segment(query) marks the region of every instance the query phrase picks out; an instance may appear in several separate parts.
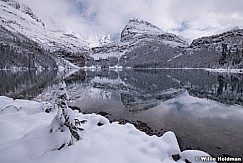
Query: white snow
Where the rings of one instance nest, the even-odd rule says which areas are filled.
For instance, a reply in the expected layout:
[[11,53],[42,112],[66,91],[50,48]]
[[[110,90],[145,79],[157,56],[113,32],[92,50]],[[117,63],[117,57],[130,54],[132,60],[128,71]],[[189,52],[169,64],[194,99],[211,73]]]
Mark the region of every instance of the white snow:
[[94,60],[98,61],[96,60],[108,59],[112,57],[114,57],[118,58],[118,61],[128,50],[125,48],[124,50],[124,47],[126,47],[130,46],[128,45],[133,43],[129,42],[109,42],[111,43],[104,44],[100,47],[106,48],[106,51],[104,52],[100,51],[102,52],[94,52],[90,53],[90,58],[91,56]]
[[207,71],[213,72],[224,73],[243,73],[243,69],[204,69]]
[[90,36],[85,36],[84,39],[89,43],[89,47],[97,47],[101,45],[106,44],[111,42],[111,35],[101,34],[100,35]]
[[[178,145],[176,138],[173,132],[166,132],[162,137],[153,136],[149,136],[138,130],[131,124],[120,125],[117,122],[111,123],[105,118],[99,115],[93,114],[84,114],[75,112],[76,118],[88,121],[80,126],[85,130],[82,133],[82,139],[74,142],[74,144],[70,146],[66,146],[60,150],[57,150],[62,142],[69,138],[69,135],[65,132],[54,132],[50,133],[50,125],[52,120],[56,114],[57,110],[54,109],[51,113],[46,113],[43,111],[48,105],[44,103],[22,100],[14,100],[0,95],[0,162],[5,163],[68,163],[74,163],[78,162],[91,163],[98,163],[102,162],[107,163],[164,163],[176,162],[171,158],[173,154],[180,154],[183,159],[187,158],[194,163],[193,157],[199,154],[202,156],[210,156],[204,152],[195,151],[193,150],[181,152]],[[97,126],[98,123],[103,124],[102,126]],[[184,162],[182,159],[178,162]]]
[[179,57],[183,55],[184,54],[180,53],[179,54],[175,56],[168,60],[166,61],[168,62],[172,61],[174,59]]
[[93,60],[97,60],[96,61],[98,60],[107,59],[110,57],[115,57],[120,58],[124,53],[115,52],[111,52],[109,53],[95,53],[91,55],[89,55],[95,59]]
[[185,47],[186,45],[185,44],[173,41],[171,41],[163,40],[162,42],[166,45],[170,46],[171,47]]
[[156,26],[152,26],[142,23],[141,24],[141,20],[140,22],[136,22],[136,23],[134,22],[129,24],[131,28],[132,26],[132,29],[133,27],[132,32],[142,34],[148,34],[159,35],[167,33],[165,32],[161,29],[154,27]]
[[109,69],[123,69],[123,66],[120,66],[117,65],[113,66],[109,66]]

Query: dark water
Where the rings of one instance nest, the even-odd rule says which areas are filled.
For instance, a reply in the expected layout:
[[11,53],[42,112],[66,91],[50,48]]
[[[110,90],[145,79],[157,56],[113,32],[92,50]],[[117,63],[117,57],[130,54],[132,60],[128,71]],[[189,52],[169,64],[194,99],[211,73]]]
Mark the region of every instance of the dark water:
[[57,75],[57,70],[45,70],[41,71],[31,70],[29,71],[0,71],[0,96],[3,96],[2,95],[14,98],[26,99],[30,99],[36,96],[41,93],[47,87],[55,83],[55,79]]
[[[242,125],[243,119],[243,74],[222,74],[212,73],[202,70],[137,70],[109,71],[88,71],[81,70],[65,79],[71,98],[70,106],[80,109],[82,112],[91,113],[95,112],[104,115],[111,121],[118,121],[122,123],[129,122],[133,123],[138,128],[150,135],[154,134],[160,135],[167,131],[174,131],[177,136],[182,149],[197,149],[205,151],[214,156],[222,156],[227,155],[239,157],[243,155],[243,129]],[[40,93],[46,88],[57,83],[56,72],[51,72],[47,71],[40,75],[35,75],[28,73],[19,72],[15,74],[1,72],[1,81],[0,94],[13,96],[33,97]],[[44,80],[39,80],[40,76]]]

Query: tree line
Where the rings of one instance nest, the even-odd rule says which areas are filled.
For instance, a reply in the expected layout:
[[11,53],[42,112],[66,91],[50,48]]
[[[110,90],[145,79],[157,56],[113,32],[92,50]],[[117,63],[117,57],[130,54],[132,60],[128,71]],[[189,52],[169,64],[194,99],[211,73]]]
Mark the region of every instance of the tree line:
[[243,60],[243,44],[242,46],[232,47],[224,43],[223,42],[222,47],[221,56],[219,60],[219,64],[222,65],[229,65],[227,66],[231,65],[234,66],[241,63]]

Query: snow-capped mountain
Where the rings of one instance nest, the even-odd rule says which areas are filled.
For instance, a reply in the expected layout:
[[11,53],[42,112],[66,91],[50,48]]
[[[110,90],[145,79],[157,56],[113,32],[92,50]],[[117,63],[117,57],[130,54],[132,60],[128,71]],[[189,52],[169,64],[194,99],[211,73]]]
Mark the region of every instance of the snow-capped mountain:
[[183,48],[188,46],[187,42],[175,35],[170,33],[165,32],[151,23],[138,19],[131,19],[121,33],[121,42],[114,42],[106,44],[105,45],[93,48],[92,49],[88,57],[86,66],[107,67],[117,67],[121,66],[126,67],[145,67],[149,65],[155,67],[159,65],[163,65],[165,60],[168,59],[181,52]]
[[133,20],[129,20],[129,22],[123,30],[122,29],[121,36],[121,42],[125,42],[130,41],[142,39],[144,38],[149,39],[153,39],[156,37],[162,41],[164,43],[174,47],[184,47],[188,45],[186,41],[171,33],[166,32],[154,25],[146,21],[139,19],[131,19]]
[[[85,37],[71,31],[62,26],[59,26],[57,22],[53,21],[51,27],[46,25],[38,16],[34,14],[32,10],[26,5],[13,0],[0,0],[0,27],[1,33],[0,38],[1,48],[1,52],[3,60],[0,65],[0,69],[19,68],[24,69],[28,68],[41,67],[50,67],[54,68],[59,67],[76,67],[68,61],[73,61],[77,63],[78,66],[83,66],[84,62],[84,58],[80,56],[90,48],[90,46],[97,45],[110,41],[110,36],[102,35],[94,37]],[[40,49],[38,51],[34,49]],[[45,55],[41,54],[45,53]]]
[[70,51],[76,51],[83,50],[88,48],[89,43],[86,41],[79,35],[66,30],[67,31],[57,31],[55,32],[50,30],[45,27],[45,23],[35,15],[29,7],[16,1],[12,0],[1,0],[0,3],[0,25],[1,25],[10,31],[15,33],[19,33],[37,42],[44,47],[52,50],[56,50],[61,48]]

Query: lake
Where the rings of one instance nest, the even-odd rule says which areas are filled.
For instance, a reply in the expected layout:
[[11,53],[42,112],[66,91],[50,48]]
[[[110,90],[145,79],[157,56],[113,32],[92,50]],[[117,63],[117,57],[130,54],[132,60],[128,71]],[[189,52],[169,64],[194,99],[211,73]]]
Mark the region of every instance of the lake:
[[243,129],[242,125],[243,119],[243,74],[223,74],[208,72],[201,69],[147,69],[134,70],[130,69],[124,70],[94,70],[80,70],[70,75],[53,70],[39,71],[23,71],[19,72],[5,71],[0,71],[0,95],[10,96],[8,97],[42,100],[49,100],[53,98],[53,90],[57,89],[57,85],[64,77],[67,84],[71,100],[69,104],[71,108],[77,109],[84,113],[97,113],[106,117],[111,121],[118,121],[122,124],[128,122],[132,123],[139,129],[150,135],[155,134],[159,136],[166,131],[171,131],[175,132],[182,150],[187,149],[197,149],[205,151],[214,156],[228,156],[236,157],[243,156]]

